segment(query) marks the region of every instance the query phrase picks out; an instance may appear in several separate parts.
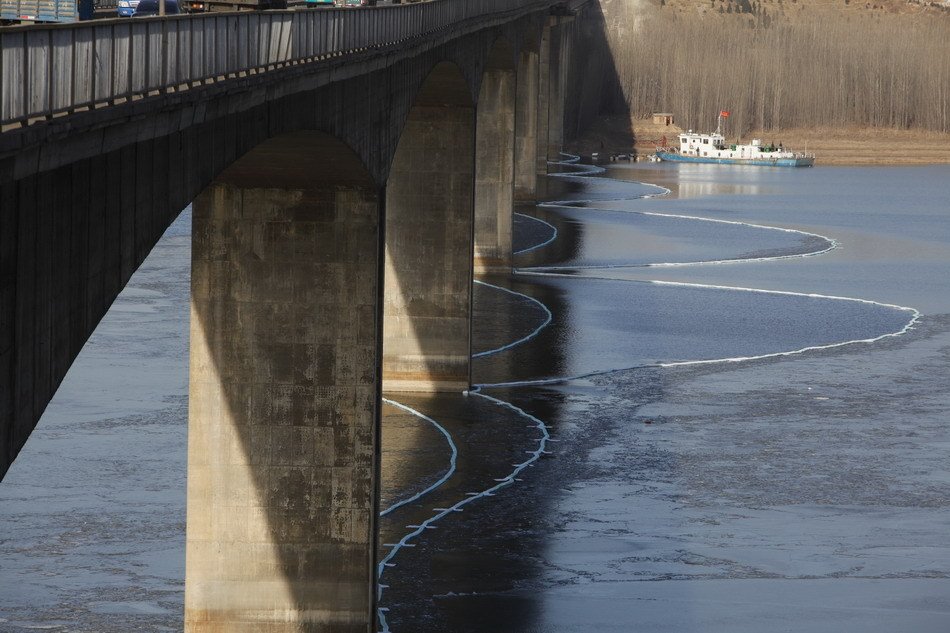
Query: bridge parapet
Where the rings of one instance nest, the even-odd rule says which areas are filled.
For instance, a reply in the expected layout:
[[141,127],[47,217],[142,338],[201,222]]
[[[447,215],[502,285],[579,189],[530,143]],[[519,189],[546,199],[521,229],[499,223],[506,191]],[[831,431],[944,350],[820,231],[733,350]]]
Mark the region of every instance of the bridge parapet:
[[68,24],[9,27],[0,30],[0,124],[5,130],[79,111],[261,73],[291,65],[307,63],[375,49],[395,48],[417,39],[429,37],[470,20],[528,10],[555,4],[552,0],[434,0],[430,2],[362,9],[328,9],[317,11],[278,11],[206,14],[132,20],[111,20]]

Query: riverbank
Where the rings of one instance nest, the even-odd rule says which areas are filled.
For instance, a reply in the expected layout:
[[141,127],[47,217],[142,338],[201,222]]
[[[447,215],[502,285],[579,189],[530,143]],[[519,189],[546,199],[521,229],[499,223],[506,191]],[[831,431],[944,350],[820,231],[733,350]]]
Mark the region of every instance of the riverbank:
[[[950,164],[950,134],[918,130],[900,130],[884,128],[850,127],[829,128],[802,128],[768,132],[756,131],[744,136],[744,139],[761,138],[768,142],[782,142],[784,146],[816,154],[819,165],[891,165],[914,164]],[[676,126],[657,126],[648,120],[636,119],[631,121],[622,116],[606,116],[597,120],[580,139],[568,145],[567,151],[587,156],[596,151],[604,155],[634,150],[640,157],[652,154],[657,143],[665,136],[671,142],[682,129]]]

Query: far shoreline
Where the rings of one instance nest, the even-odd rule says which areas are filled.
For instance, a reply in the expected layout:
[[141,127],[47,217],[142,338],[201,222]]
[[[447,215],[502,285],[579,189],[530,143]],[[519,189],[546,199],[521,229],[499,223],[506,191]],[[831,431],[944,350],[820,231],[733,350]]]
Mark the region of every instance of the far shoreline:
[[[743,136],[743,140],[761,138],[767,142],[782,143],[785,147],[816,154],[816,165],[853,166],[885,166],[950,164],[950,134],[916,129],[907,130],[853,126],[828,128],[801,128],[766,132],[756,131]],[[630,120],[622,116],[606,116],[598,119],[581,137],[567,145],[567,150],[587,157],[596,152],[605,157],[612,154],[633,152],[642,159],[654,152],[656,144],[665,136],[670,145],[681,127],[654,125],[647,119]]]

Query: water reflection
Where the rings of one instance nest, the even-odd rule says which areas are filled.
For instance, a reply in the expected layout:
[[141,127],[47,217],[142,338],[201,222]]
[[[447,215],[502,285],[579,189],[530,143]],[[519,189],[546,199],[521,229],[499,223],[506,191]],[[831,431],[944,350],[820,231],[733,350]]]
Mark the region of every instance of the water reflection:
[[[522,347],[476,360],[475,380],[491,382],[575,375],[603,370],[611,373],[544,386],[515,386],[490,392],[547,421],[559,448],[518,484],[427,535],[425,551],[413,550],[408,572],[413,591],[398,590],[399,630],[495,632],[538,631],[565,633],[595,630],[760,631],[794,620],[804,630],[873,631],[943,631],[950,608],[943,588],[950,572],[929,553],[949,554],[941,536],[950,490],[937,447],[950,442],[944,419],[950,414],[950,397],[944,387],[950,361],[941,351],[950,345],[950,320],[926,319],[902,338],[784,358],[727,365],[655,367],[656,360],[719,358],[837,342],[901,330],[912,314],[885,306],[813,296],[762,293],[711,287],[675,287],[616,280],[518,275],[503,285],[543,301],[555,315],[551,325]],[[520,259],[535,266],[588,261],[606,250],[618,262],[627,244],[634,259],[663,248],[641,225],[639,242],[623,221],[577,210],[533,211],[555,226],[565,243]],[[858,254],[845,249],[851,277],[812,277],[811,269],[834,269],[840,254],[752,266],[764,274],[748,287],[789,285],[859,296],[872,287],[878,299],[915,292],[902,278],[873,264],[899,251],[883,249]],[[751,185],[740,182],[747,175],[730,172],[706,191],[724,197],[714,207],[699,199],[704,211],[727,217],[761,211],[763,223],[780,223],[801,201],[802,174],[761,173]],[[519,459],[509,451],[531,445],[531,437],[517,436],[518,418],[496,427],[498,412],[483,408],[476,448],[481,466]],[[947,229],[916,205],[944,246],[922,249],[930,274],[950,268]],[[814,220],[829,209],[812,212],[810,228],[837,235],[839,225],[868,223],[867,207],[839,210],[828,226]],[[616,183],[577,188],[578,178],[557,193],[578,200],[617,194]],[[684,278],[712,273],[723,280],[743,279],[742,265],[676,270]],[[666,244],[695,240],[683,249],[725,249],[728,239],[701,246],[703,234],[667,233]],[[871,229],[880,239],[893,241],[897,222],[882,216]],[[478,326],[494,343],[504,339],[501,327]],[[758,235],[746,233],[748,251],[762,250]],[[711,175],[683,171],[687,186]],[[911,516],[915,531],[891,529]],[[502,308],[506,324],[518,322]]]
[[608,177],[624,181],[653,183],[669,189],[671,197],[681,199],[706,197],[722,195],[756,195],[770,192],[768,170],[760,167],[744,166],[728,166],[705,164],[690,164],[674,165],[667,163],[635,163],[610,165],[607,172]]

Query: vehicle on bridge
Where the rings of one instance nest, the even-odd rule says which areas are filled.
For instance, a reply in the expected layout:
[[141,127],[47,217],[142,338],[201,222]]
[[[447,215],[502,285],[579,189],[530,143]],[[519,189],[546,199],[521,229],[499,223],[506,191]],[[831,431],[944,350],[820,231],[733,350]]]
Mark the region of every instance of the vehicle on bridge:
[[306,0],[305,6],[308,8],[314,8],[331,7],[335,6],[335,0]]
[[78,20],[85,20],[93,18],[94,8],[93,0],[0,0],[0,22],[30,23],[35,22],[74,22]]
[[182,12],[189,13],[218,12],[245,11],[283,10],[288,8],[288,0],[182,0],[181,6]]
[[[133,17],[150,17],[159,15],[159,0],[140,0],[137,4],[134,12]],[[165,10],[165,15],[177,15],[181,13],[178,0],[164,0]]]
[[117,7],[117,13],[118,17],[131,17],[135,12],[140,0],[118,0]]

